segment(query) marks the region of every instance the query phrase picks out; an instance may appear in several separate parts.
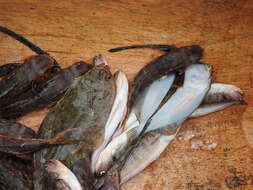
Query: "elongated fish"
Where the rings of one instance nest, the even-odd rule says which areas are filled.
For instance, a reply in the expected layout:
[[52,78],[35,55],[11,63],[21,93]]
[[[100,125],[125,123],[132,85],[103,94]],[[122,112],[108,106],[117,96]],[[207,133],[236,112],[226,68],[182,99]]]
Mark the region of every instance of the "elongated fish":
[[[55,190],[56,186],[55,181],[48,176],[44,165],[48,160],[55,159],[61,161],[66,167],[70,168],[82,159],[89,159],[92,152],[98,148],[103,143],[104,137],[105,126],[111,110],[115,97],[115,86],[114,79],[107,64],[103,63],[104,64],[98,64],[86,74],[76,79],[73,84],[62,99],[52,108],[44,120],[38,134],[38,138],[49,138],[53,136],[57,133],[66,129],[75,128],[76,130],[72,133],[71,138],[77,140],[79,143],[72,145],[61,145],[56,147],[52,147],[45,150],[40,151],[35,154],[36,170],[34,173],[34,188],[37,190]],[[78,173],[73,172],[77,177],[80,182]],[[80,170],[87,170],[84,168],[80,168]]]
[[[141,93],[145,88],[146,87],[154,81],[162,77],[163,76],[173,73],[176,71],[181,71],[185,69],[189,65],[197,62],[202,58],[203,50],[200,46],[196,45],[191,45],[193,46],[188,46],[179,48],[175,48],[172,46],[167,46],[169,53],[165,54],[154,60],[141,69],[136,76],[132,85],[132,86],[129,97],[129,106],[131,109],[136,100]],[[130,48],[126,48],[128,49],[132,48],[131,46]],[[112,51],[110,52],[114,52],[116,51]]]

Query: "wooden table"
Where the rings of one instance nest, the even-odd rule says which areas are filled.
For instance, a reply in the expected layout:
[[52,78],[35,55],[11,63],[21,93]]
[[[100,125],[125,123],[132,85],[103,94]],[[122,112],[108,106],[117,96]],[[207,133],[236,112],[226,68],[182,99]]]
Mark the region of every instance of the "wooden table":
[[[49,52],[61,65],[65,66],[79,60],[90,60],[94,55],[101,54],[105,55],[113,71],[120,69],[124,71],[130,79],[148,62],[162,53],[154,50],[131,50],[120,53],[110,54],[106,50],[117,46],[137,44],[173,44],[177,46],[200,44],[205,50],[203,62],[213,66],[213,81],[227,83],[236,85],[243,89],[248,105],[235,105],[230,108],[204,117],[188,120],[184,125],[177,138],[166,150],[161,157],[139,175],[124,185],[122,189],[141,190],[165,190],[169,189],[178,190],[185,189],[189,190],[226,189],[253,189],[253,60],[253,0],[195,0],[191,1],[183,0],[176,1],[156,0],[141,0],[137,1],[127,0],[118,1],[114,0],[103,1],[81,0],[64,1],[52,0],[37,1],[31,0],[0,0],[0,24],[8,27],[22,34]],[[33,54],[30,50],[5,35],[0,34],[0,64],[16,61]],[[30,114],[22,119],[22,122],[34,128],[38,127],[46,111],[46,110]],[[196,143],[204,144],[197,150],[192,147]],[[214,145],[212,150],[205,150],[210,144]]]

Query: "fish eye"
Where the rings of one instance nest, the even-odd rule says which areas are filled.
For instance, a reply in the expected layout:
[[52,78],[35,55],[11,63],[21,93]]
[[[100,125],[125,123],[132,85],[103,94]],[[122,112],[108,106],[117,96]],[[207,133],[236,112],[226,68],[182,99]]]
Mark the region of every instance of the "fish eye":
[[97,173],[97,177],[103,177],[106,173],[106,171],[102,170],[104,171],[99,171],[101,172]]

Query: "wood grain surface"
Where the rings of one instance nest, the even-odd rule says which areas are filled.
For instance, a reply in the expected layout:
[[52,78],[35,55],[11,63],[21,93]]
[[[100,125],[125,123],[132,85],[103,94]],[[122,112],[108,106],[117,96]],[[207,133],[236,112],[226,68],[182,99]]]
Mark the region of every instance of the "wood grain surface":
[[[141,0],[137,1],[127,0],[74,0],[70,1],[64,0],[46,0],[42,1],[34,0],[0,0],[0,25],[8,27],[23,35],[50,53],[61,65],[66,66],[76,61],[81,60],[89,61],[94,55],[104,54],[107,58],[112,71],[121,70],[125,72],[130,80],[147,63],[162,53],[154,50],[132,50],[111,54],[106,49],[124,45],[143,44],[173,44],[177,46],[200,44],[205,50],[203,62],[213,66],[213,81],[238,85],[245,93],[245,99],[248,105],[236,105],[225,110],[204,117],[188,120],[184,125],[177,138],[166,150],[161,157],[136,177],[123,186],[123,190],[180,190],[184,190],[253,189],[253,68],[253,0],[195,0],[191,1],[183,0],[174,1],[158,0]],[[29,49],[0,33],[0,64],[14,62],[33,54]],[[22,117],[22,122],[37,129],[45,114],[45,110]],[[196,145],[200,145],[199,149],[192,148]],[[213,146],[212,150],[208,150],[209,145]]]

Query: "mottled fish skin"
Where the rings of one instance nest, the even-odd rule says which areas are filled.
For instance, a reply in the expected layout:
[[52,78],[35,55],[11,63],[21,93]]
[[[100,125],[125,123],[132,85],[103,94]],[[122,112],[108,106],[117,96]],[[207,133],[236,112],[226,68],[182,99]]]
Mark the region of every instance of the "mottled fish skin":
[[[25,60],[24,64],[13,72],[5,77],[1,80],[0,81],[0,90],[1,88],[0,98],[1,98],[8,96],[7,98],[10,98],[15,96],[25,91],[27,87],[29,87],[33,81],[41,77],[42,76],[53,67],[54,61],[52,58],[46,55],[36,55],[38,56],[33,56]],[[4,99],[3,103],[7,103],[5,101]],[[0,99],[0,104],[2,100]]]
[[5,64],[0,66],[0,77],[2,77],[6,76],[12,72],[16,69],[20,67],[22,65],[18,63],[8,63],[10,64]]
[[46,161],[53,159],[59,160],[69,168],[76,162],[82,158],[90,157],[92,152],[100,145],[102,144],[104,135],[104,128],[113,104],[115,96],[115,85],[114,80],[109,70],[109,67],[105,65],[98,65],[84,75],[75,80],[73,84],[62,99],[52,108],[44,120],[38,134],[39,138],[50,138],[60,131],[71,128],[76,128],[75,132],[70,137],[79,141],[79,143],[74,145],[61,145],[56,147],[52,147],[42,151],[35,153],[36,169],[34,176],[34,186],[36,190],[52,190],[55,186],[54,182],[48,178],[45,174],[43,166]]
[[189,46],[178,48],[176,48],[172,50],[168,53],[166,54],[161,56],[148,64],[139,71],[134,80],[132,86],[129,97],[129,107],[131,108],[134,104],[137,98],[145,88],[146,87],[154,81],[162,77],[163,76],[179,71],[183,70],[188,66],[193,63],[194,63],[198,62],[201,58],[203,53],[203,49],[200,46],[196,45],[191,45],[193,46]]
[[26,161],[22,159],[6,154],[0,153],[0,189],[3,190],[33,190],[32,173],[33,168],[32,165],[31,161]]
[[66,91],[71,85],[73,83],[74,79],[82,75],[91,69],[92,65],[82,62],[77,62],[67,68],[63,69],[57,73],[50,79],[42,82],[36,88],[31,88],[23,94],[13,100],[11,103],[4,106],[0,109],[0,113],[1,117],[8,119],[15,119],[35,110],[41,109],[57,101],[63,97]]

